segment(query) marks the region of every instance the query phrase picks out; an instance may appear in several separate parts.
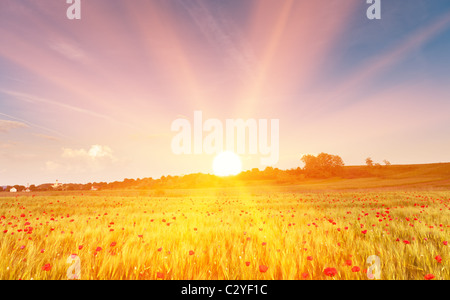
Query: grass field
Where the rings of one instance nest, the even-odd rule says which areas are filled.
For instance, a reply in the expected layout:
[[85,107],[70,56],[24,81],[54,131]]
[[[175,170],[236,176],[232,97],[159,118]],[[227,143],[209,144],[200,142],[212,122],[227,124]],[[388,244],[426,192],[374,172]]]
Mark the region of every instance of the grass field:
[[297,186],[169,191],[157,198],[149,191],[117,191],[45,193],[12,197],[4,193],[0,200],[0,279],[25,280],[55,279],[66,280],[69,266],[80,263],[81,279],[166,279],[293,279],[298,280],[321,279],[368,279],[366,268],[373,269],[367,262],[368,257],[374,255],[380,258],[381,279],[425,279],[430,274],[436,279],[450,279],[450,258],[448,245],[450,225],[450,190],[411,190],[393,191],[388,189],[357,191],[307,191]]

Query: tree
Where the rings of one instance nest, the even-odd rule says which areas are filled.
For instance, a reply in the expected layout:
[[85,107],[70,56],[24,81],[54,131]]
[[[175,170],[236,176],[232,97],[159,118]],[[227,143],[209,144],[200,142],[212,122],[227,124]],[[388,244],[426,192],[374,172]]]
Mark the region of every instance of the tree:
[[25,191],[25,186],[21,185],[15,185],[14,188],[19,192],[23,191],[24,189]]
[[385,160],[383,161],[386,166],[391,166],[391,163],[387,160]]
[[373,167],[374,166],[374,162],[373,161],[370,157],[366,159],[366,165],[369,167]]
[[317,157],[316,157],[313,155],[304,155],[301,160],[304,164],[304,170],[306,171],[310,171],[314,170],[318,168],[318,162]]
[[305,164],[304,169],[307,176],[312,177],[326,177],[335,176],[341,173],[342,169],[344,165],[342,158],[336,155],[332,155],[325,153],[321,153],[317,156],[309,155],[304,155],[301,160]]

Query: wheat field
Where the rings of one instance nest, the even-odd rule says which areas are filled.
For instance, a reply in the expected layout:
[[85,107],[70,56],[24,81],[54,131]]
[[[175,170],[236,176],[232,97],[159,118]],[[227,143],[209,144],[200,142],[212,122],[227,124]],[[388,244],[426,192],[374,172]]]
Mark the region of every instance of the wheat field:
[[[349,192],[301,192],[267,188],[254,190],[236,189],[232,191],[209,189],[177,193],[163,192],[156,195],[145,192],[95,192],[49,193],[0,197],[0,280],[65,280],[74,278],[85,280],[280,280],[367,280],[373,268],[368,259],[372,255],[379,258],[380,279],[399,280],[450,279],[448,238],[450,227],[450,191],[383,191]],[[69,273],[78,276],[70,278]]]

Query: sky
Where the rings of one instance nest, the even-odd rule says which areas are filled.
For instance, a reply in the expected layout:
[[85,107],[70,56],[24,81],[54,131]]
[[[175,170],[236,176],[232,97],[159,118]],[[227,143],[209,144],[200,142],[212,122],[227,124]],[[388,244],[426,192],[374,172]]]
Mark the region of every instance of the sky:
[[[366,15],[369,4],[362,0],[281,0],[273,1],[251,0],[81,0],[81,20],[69,20],[66,15],[69,4],[64,0],[39,1],[33,0],[0,0],[0,185],[39,184],[50,182],[83,183],[198,173],[211,173],[214,154],[175,155],[170,144],[177,133],[171,130],[171,124],[181,117],[194,123],[194,111],[201,111],[204,119],[279,120],[279,160],[273,167],[287,169],[299,167],[302,155],[324,152],[341,156],[346,165],[362,165],[369,156],[377,163],[387,159],[393,164],[408,164],[450,162],[450,2],[445,0],[381,0],[381,20],[369,20]],[[241,158],[244,169],[262,168],[260,155],[243,154]]]

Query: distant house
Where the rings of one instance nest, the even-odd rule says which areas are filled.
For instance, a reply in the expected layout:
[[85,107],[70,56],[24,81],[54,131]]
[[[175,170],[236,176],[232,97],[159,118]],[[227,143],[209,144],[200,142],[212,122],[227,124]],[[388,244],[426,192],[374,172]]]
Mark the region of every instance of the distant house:
[[13,188],[9,190],[11,191],[9,192],[13,193],[17,193],[17,189],[15,188]]
[[91,188],[92,191],[96,191],[99,189],[97,187],[93,186]]

